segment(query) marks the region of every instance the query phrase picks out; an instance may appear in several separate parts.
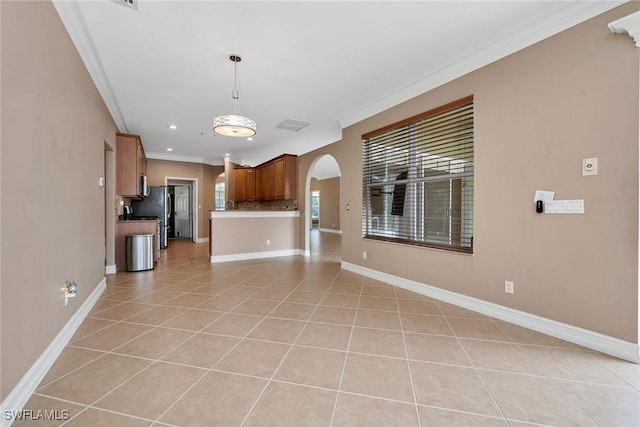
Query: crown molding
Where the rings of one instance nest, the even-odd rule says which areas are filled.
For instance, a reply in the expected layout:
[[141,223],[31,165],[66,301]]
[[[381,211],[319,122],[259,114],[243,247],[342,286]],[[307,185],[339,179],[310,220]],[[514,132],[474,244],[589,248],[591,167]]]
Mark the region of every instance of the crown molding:
[[169,154],[153,152],[144,152],[147,159],[183,162],[194,163],[206,164],[212,166],[223,166],[224,162],[221,157],[221,160],[216,162],[216,161],[199,157],[186,156]]
[[81,58],[113,119],[119,131],[123,133],[130,133],[119,105],[94,44],[86,23],[79,8],[79,2],[59,0],[51,0]]
[[608,24],[609,29],[613,33],[627,33],[630,37],[634,39],[636,47],[640,47],[640,11],[639,11],[619,19]]
[[572,3],[563,12],[550,14],[538,20],[537,24],[514,33],[481,51],[469,56],[462,60],[447,64],[439,70],[412,83],[382,99],[376,101],[338,120],[343,129],[384,111],[410,99],[418,96],[518,51],[596,16],[606,12],[620,5],[628,2],[630,0],[614,0],[612,1],[601,1],[585,2],[578,5]]

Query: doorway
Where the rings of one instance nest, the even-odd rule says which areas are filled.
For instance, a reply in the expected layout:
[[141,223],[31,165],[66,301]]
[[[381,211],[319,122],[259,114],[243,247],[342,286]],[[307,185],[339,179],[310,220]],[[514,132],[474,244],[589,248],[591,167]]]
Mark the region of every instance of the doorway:
[[192,189],[191,185],[169,185],[169,194],[172,194],[171,201],[169,226],[171,230],[169,236],[178,239],[192,239],[193,235],[192,231],[193,225],[193,214],[191,201],[192,195]]
[[320,191],[316,190],[311,190],[311,229],[319,229],[320,213]]
[[105,140],[104,145],[104,168],[102,178],[100,184],[104,190],[105,232],[105,274],[116,274],[115,248],[115,226],[117,219],[117,210],[120,205],[114,205],[116,199],[115,188],[115,150]]
[[[312,163],[307,174],[305,186],[305,206],[310,207],[304,210],[304,256],[311,256],[310,233],[337,234],[342,233],[340,204],[341,206],[341,175],[340,168],[335,158],[331,155],[325,154],[317,157]],[[317,210],[313,211],[315,206]]]
[[170,202],[167,234],[169,239],[182,239],[197,242],[198,230],[197,206],[198,200],[198,185],[197,178],[173,177],[165,177],[165,183],[169,196]]
[[225,174],[223,171],[216,179],[214,189],[214,210],[225,210],[225,206],[226,202],[225,196],[226,192]]

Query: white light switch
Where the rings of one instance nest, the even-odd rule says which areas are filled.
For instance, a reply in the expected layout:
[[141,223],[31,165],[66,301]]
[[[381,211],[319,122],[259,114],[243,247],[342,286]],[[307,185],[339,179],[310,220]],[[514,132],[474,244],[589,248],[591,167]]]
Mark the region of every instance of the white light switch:
[[598,173],[598,158],[587,158],[582,160],[582,175],[584,176],[597,175]]
[[545,206],[544,212],[548,214],[584,214],[584,199],[578,199],[576,200],[555,200],[550,203],[546,203]]

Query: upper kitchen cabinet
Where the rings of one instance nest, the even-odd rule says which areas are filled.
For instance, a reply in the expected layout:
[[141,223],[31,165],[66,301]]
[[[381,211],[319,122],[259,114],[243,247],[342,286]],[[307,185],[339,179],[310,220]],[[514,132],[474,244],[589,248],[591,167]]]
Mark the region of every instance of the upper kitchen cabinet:
[[116,167],[117,171],[116,178],[116,192],[121,196],[133,199],[138,199],[142,198],[144,189],[142,179],[146,174],[146,159],[140,136],[127,134],[117,133],[116,144]]
[[297,198],[297,156],[293,155],[285,154],[261,165],[256,168],[257,177],[256,182],[256,186],[258,190],[258,200],[292,200]]
[[256,201],[256,170],[253,168],[239,168],[234,170],[234,198],[236,202],[241,201]]

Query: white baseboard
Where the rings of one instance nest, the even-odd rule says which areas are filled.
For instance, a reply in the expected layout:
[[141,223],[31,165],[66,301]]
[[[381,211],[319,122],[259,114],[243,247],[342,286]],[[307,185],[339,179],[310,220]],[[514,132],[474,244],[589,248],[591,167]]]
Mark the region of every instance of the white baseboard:
[[319,228],[319,231],[324,232],[339,234],[342,234],[342,230],[335,229]]
[[311,251],[307,249],[308,250],[303,250],[299,249],[301,255],[305,257],[310,257],[311,255]]
[[640,345],[595,332],[496,304],[439,288],[399,277],[343,261],[340,266],[346,270],[452,304],[539,332],[626,360],[640,364]]
[[209,241],[209,237],[204,237],[206,238],[198,238],[196,239],[196,243],[208,243]]
[[[67,344],[93,307],[106,288],[106,278],[103,278],[99,284],[72,316],[45,350],[10,393],[0,406],[0,414],[3,414],[20,411],[24,406]],[[10,426],[13,420],[6,420],[3,415],[0,426],[6,427]]]
[[105,273],[106,275],[115,274],[117,273],[117,269],[116,264],[112,264],[114,265],[106,265],[105,268]]
[[225,255],[214,255],[210,256],[210,263],[217,263],[235,261],[267,258],[287,256],[297,255],[301,255],[304,253],[299,249],[288,249],[286,250],[267,251],[261,252],[244,253]]

